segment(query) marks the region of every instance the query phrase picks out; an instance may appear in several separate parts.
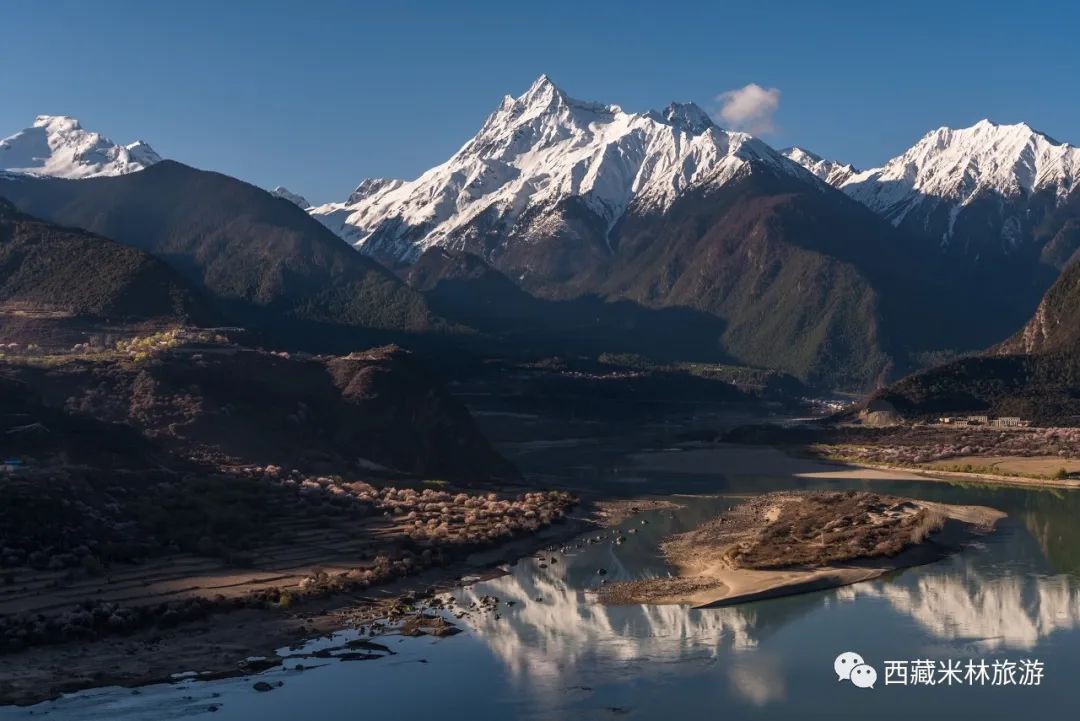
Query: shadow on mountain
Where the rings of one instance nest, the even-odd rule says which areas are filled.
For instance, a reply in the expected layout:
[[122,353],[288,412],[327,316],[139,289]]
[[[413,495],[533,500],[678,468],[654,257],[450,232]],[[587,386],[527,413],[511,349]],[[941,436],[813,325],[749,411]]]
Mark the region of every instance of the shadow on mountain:
[[199,170],[165,160],[145,170],[121,176],[78,180],[0,175],[0,193],[22,211],[58,224],[81,228],[157,256],[208,293],[240,325],[272,325],[283,318],[393,331],[425,331],[441,329],[445,325],[431,314],[422,298],[379,264],[357,252],[298,207],[256,187],[221,174]]
[[607,300],[595,295],[585,295],[571,300],[548,300],[533,296],[474,254],[440,248],[431,248],[415,264],[405,270],[404,276],[410,286],[423,292],[431,309],[443,318],[505,340],[519,348],[526,347],[536,352],[557,354],[576,353],[591,355],[604,352],[639,353],[661,360],[730,361],[719,345],[726,323],[711,314],[685,307],[650,308],[629,300]]
[[876,394],[875,399],[888,402],[903,415],[911,417],[977,412],[1030,419],[1040,425],[1075,425],[1080,418],[1080,262],[1073,262],[1046,293],[1027,324],[1017,333],[985,354],[960,359],[907,377]]
[[100,354],[53,364],[10,364],[0,368],[0,379],[9,378],[36,392],[51,410],[134,428],[172,453],[216,466],[272,464],[309,473],[344,474],[378,471],[390,476],[415,475],[476,481],[517,477],[517,471],[491,448],[464,406],[448,392],[436,374],[411,353],[391,345],[341,357],[291,357],[287,354],[259,352],[216,341],[182,346],[145,361]]
[[129,323],[145,321],[211,323],[218,319],[208,299],[170,266],[147,253],[79,229],[61,227],[21,213],[10,203],[0,197],[0,314],[16,323],[45,319],[59,320],[77,318]]

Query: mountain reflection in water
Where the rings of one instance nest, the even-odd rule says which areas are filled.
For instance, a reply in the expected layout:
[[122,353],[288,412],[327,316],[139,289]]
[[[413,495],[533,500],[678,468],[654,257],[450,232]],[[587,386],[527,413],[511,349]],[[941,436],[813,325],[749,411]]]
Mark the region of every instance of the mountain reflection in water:
[[[209,703],[219,704],[214,721],[284,721],[302,717],[339,721],[357,718],[358,709],[377,710],[391,718],[469,718],[474,721],[553,720],[568,718],[611,718],[624,713],[643,719],[689,718],[719,707],[735,718],[870,718],[909,721],[939,703],[963,703],[972,717],[1013,719],[1031,710],[1065,708],[1077,701],[1071,670],[1080,667],[1080,578],[1075,573],[1072,519],[1080,516],[1080,494],[1061,496],[1026,490],[951,487],[943,484],[878,484],[876,490],[946,502],[991,505],[1011,514],[996,533],[949,559],[848,587],[726,608],[695,610],[677,606],[602,606],[592,594],[602,582],[661,575],[669,571],[658,550],[660,539],[698,524],[735,502],[730,497],[680,497],[679,511],[653,511],[622,523],[618,534],[599,530],[563,549],[520,560],[503,575],[453,592],[462,608],[489,594],[498,598],[497,614],[470,614],[459,622],[470,631],[450,638],[390,638],[394,657],[359,664],[333,663],[299,673],[283,668],[264,675],[285,685],[267,695],[251,691],[253,678],[150,687],[135,697],[126,689],[99,689],[31,709],[0,709],[0,719],[28,719],[48,710],[49,718],[76,721],[151,721],[204,716]],[[1040,658],[1047,666],[1046,682],[1039,688],[965,689],[884,687],[868,693],[837,684],[831,663],[838,653],[853,649],[877,665],[886,659]],[[833,483],[831,487],[860,487],[860,483]]]
[[515,678],[542,679],[553,685],[570,685],[583,667],[616,669],[628,662],[646,659],[658,669],[676,662],[711,659],[728,652],[750,650],[793,618],[814,612],[822,606],[851,604],[862,599],[882,599],[895,613],[907,616],[932,637],[947,641],[966,641],[987,649],[1033,650],[1041,639],[1057,631],[1080,626],[1080,582],[1073,576],[1014,573],[996,564],[988,547],[978,546],[941,563],[902,572],[880,580],[778,601],[699,611],[679,606],[607,606],[597,603],[589,591],[597,582],[579,572],[592,570],[604,549],[587,549],[580,555],[558,556],[561,562],[542,568],[536,559],[524,560],[507,575],[466,588],[455,594],[466,606],[487,594],[514,603],[500,612],[501,619],[482,615],[469,624]]

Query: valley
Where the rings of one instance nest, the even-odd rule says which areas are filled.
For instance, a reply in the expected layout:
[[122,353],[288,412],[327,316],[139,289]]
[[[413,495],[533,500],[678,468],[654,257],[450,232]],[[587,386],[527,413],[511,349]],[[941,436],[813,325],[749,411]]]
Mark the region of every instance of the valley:
[[[808,691],[839,642],[868,654],[1025,651],[1072,666],[1080,609],[1076,489],[1080,487],[1080,150],[1021,123],[935,129],[879,167],[864,170],[792,146],[783,151],[692,102],[639,111],[575,98],[542,74],[520,96],[507,95],[455,153],[411,179],[367,177],[341,202],[315,203],[279,184],[270,189],[160,155],[145,140],[119,145],[67,115],[44,115],[0,142],[0,718],[147,719],[216,713],[223,718],[348,717],[360,708],[427,718],[457,702],[485,718],[553,718],[671,712],[654,705],[664,696],[688,714],[720,699],[737,711],[777,710],[790,718],[810,695],[830,717],[843,717],[837,696]],[[796,678],[778,694],[756,679]],[[396,700],[377,708],[369,701],[390,689]]]

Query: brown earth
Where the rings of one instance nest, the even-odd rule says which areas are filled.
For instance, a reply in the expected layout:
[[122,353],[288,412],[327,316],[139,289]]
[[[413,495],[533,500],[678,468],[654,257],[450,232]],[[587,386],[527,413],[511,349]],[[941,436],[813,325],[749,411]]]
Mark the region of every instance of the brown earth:
[[725,605],[834,587],[876,578],[890,570],[931,562],[961,548],[973,535],[989,532],[1004,514],[989,508],[940,504],[863,492],[781,492],[758,496],[690,532],[671,537],[662,544],[663,553],[678,570],[678,576],[613,584],[600,591],[600,601],[611,604],[689,604],[698,607]]
[[[480,552],[475,552],[446,567],[436,567],[364,591],[358,589],[259,608],[243,608],[190,620],[178,626],[155,626],[119,635],[30,648],[16,653],[0,654],[0,704],[28,705],[81,689],[110,685],[134,687],[169,680],[175,673],[194,670],[203,678],[245,675],[282,662],[279,649],[353,627],[374,636],[385,633],[445,635],[457,629],[428,618],[424,608],[441,606],[434,594],[455,587],[462,576],[499,576],[499,565],[579,534],[585,523],[573,518]],[[348,545],[338,535],[313,533],[306,547],[268,550],[258,562],[266,570],[226,568],[205,559],[181,558],[149,564],[113,578],[117,585],[127,584],[132,600],[176,597],[182,594],[214,592],[236,597],[256,588],[265,588],[270,577],[277,576],[280,583],[295,582],[305,569],[345,567],[362,555],[362,548]],[[362,639],[344,651],[378,651],[379,642]],[[454,616],[490,612],[490,605],[455,610]],[[377,652],[355,657],[365,660],[380,657]],[[184,573],[202,574],[189,580]],[[320,663],[304,660],[305,667]],[[265,659],[253,663],[251,657]]]
[[168,333],[164,341],[152,338],[123,342],[130,352],[101,351],[42,358],[22,357],[0,363],[0,375],[25,386],[50,408],[134,428],[173,454],[219,465],[270,464],[311,473],[409,475],[477,482],[517,478],[517,471],[490,446],[463,405],[452,396],[436,376],[411,353],[393,345],[344,356],[298,356],[247,349],[225,343],[172,345]]

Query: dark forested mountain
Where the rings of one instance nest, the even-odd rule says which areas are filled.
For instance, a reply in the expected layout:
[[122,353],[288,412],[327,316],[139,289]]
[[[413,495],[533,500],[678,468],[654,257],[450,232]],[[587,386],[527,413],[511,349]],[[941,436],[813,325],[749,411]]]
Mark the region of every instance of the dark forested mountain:
[[666,213],[628,215],[617,229],[617,240],[611,261],[577,282],[597,288],[606,297],[631,299],[649,306],[694,308],[720,318],[726,326],[717,343],[741,362],[788,371],[812,382],[862,388],[907,362],[906,353],[937,345],[936,327],[925,324],[926,300],[939,292],[935,272],[913,267],[902,253],[899,239],[884,223],[840,194],[824,190],[797,177],[752,172],[719,188],[705,188],[682,195]]
[[718,341],[724,330],[724,323],[714,315],[689,308],[652,308],[634,301],[606,299],[595,294],[581,295],[566,299],[549,299],[530,294],[476,254],[435,246],[402,272],[408,283],[424,294],[432,310],[450,321],[476,329],[517,349],[547,355],[582,354],[593,356],[607,352],[628,352],[642,354],[661,360],[725,361],[730,359]]
[[1046,294],[1032,318],[1017,334],[993,350],[997,355],[1027,354],[1059,354],[1075,356],[1075,362],[1080,365],[1080,261],[1071,263]]
[[165,160],[142,171],[119,176],[73,180],[8,175],[0,177],[0,193],[25,212],[65,225],[82,228],[158,256],[242,316],[262,311],[260,318],[288,318],[381,329],[428,330],[438,324],[420,297],[382,267],[354,251],[291,202],[224,175],[199,170]]
[[122,321],[160,320],[208,322],[215,316],[205,299],[187,280],[165,263],[144,252],[79,229],[61,227],[24,214],[0,197],[0,307],[6,315],[77,317]]
[[1056,268],[1064,268],[1080,256],[1080,189],[1068,195],[1034,230],[1043,263]]
[[982,355],[961,359],[906,378],[879,393],[877,398],[890,402],[902,413],[912,416],[978,411],[1023,417],[1047,424],[1077,424],[1080,420],[1080,262],[1073,262],[1046,294],[1033,317],[1019,333]]

